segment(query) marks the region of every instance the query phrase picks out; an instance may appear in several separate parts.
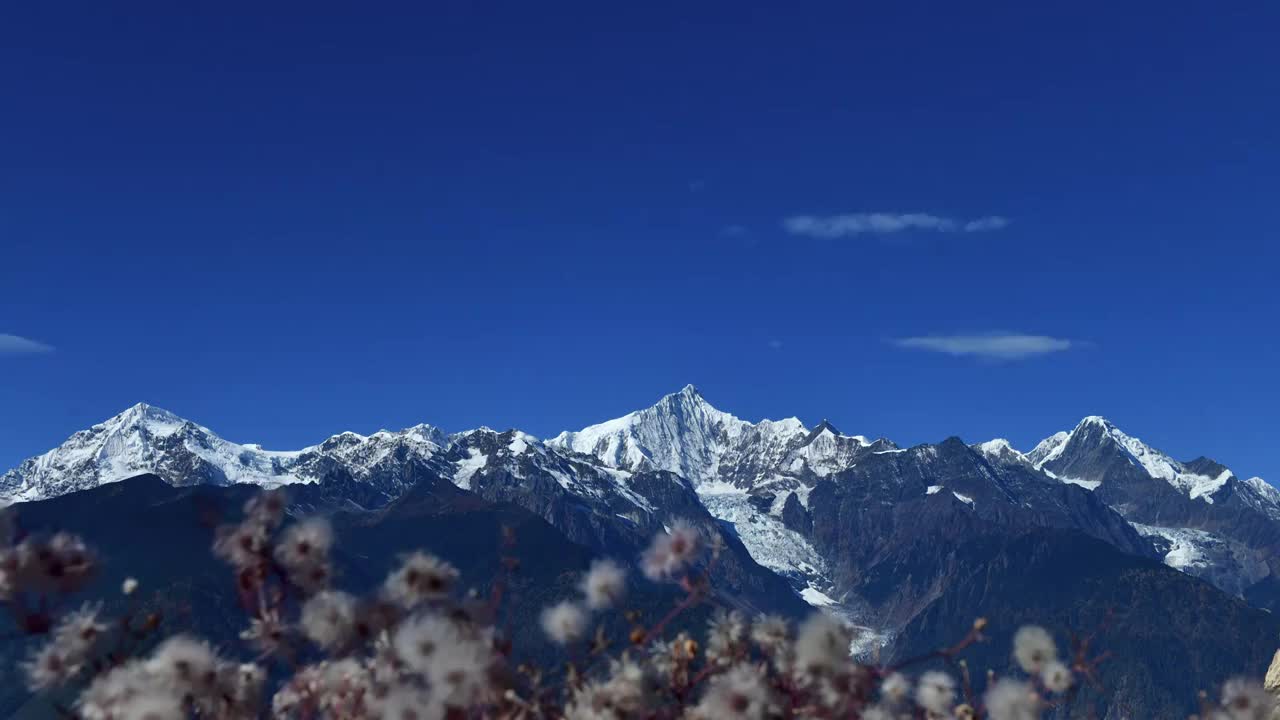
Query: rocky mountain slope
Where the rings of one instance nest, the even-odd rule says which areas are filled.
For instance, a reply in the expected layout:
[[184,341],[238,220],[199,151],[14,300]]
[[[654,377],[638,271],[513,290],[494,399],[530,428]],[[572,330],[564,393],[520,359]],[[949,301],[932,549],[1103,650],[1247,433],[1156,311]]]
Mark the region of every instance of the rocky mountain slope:
[[[1280,622],[1201,581],[1072,530],[1037,529],[971,533],[975,507],[942,490],[902,502],[895,531],[911,541],[882,544],[874,559],[859,571],[855,586],[872,601],[909,597],[923,587],[926,599],[900,626],[885,657],[899,658],[951,644],[977,616],[990,617],[993,642],[974,647],[965,657],[975,669],[1007,667],[1010,633],[1022,622],[1038,622],[1065,632],[1103,630],[1098,647],[1117,656],[1105,666],[1106,696],[1087,692],[1062,715],[1081,716],[1093,709],[1099,718],[1184,716],[1196,706],[1195,689],[1217,685],[1227,675],[1265,663]],[[513,502],[495,502],[424,469],[407,476],[411,488],[378,510],[335,507],[325,480],[292,488],[294,511],[330,513],[338,536],[337,563],[344,587],[360,592],[375,585],[401,552],[424,546],[460,567],[464,584],[487,598],[487,583],[499,574],[503,528],[513,529],[520,566],[507,592],[507,621],[521,659],[548,663],[536,616],[541,607],[574,593],[577,577],[599,550],[571,541],[558,522],[547,522]],[[242,647],[238,635],[245,621],[237,603],[231,572],[208,551],[214,522],[235,514],[253,489],[244,485],[172,487],[156,476],[143,476],[46,500],[16,505],[16,520],[21,531],[76,530],[102,552],[103,572],[88,593],[114,607],[127,601],[117,590],[125,576],[139,579],[142,589],[134,596],[146,612],[160,612],[167,632],[192,631],[229,650]],[[0,714],[31,720],[57,717],[48,698],[31,698],[21,686],[14,662],[30,651],[30,643],[15,641],[0,649]],[[807,612],[789,591],[778,595],[748,585],[726,586],[719,576],[714,603],[798,617]],[[627,607],[653,622],[678,598],[675,586],[649,583],[632,572]],[[695,502],[688,482],[664,471],[645,471],[634,476],[648,501]],[[673,628],[701,629],[711,608],[703,606],[679,617]],[[811,496],[818,510],[837,483],[824,481]],[[501,483],[510,467],[473,479],[481,484]],[[611,636],[626,636],[626,622],[618,617]],[[907,530],[922,512],[929,512],[930,523]],[[962,442],[948,446],[956,461],[964,457]],[[509,439],[493,435],[489,448]],[[980,693],[984,674],[974,676]],[[1112,610],[1122,615],[1107,625]]]
[[[238,635],[248,623],[236,592],[234,573],[210,551],[216,521],[239,518],[241,506],[254,490],[250,486],[171,486],[154,475],[145,475],[52,499],[16,505],[14,520],[23,532],[46,532],[69,529],[83,536],[99,553],[102,570],[83,598],[104,601],[110,613],[128,602],[138,603],[143,612],[159,612],[165,633],[196,632],[222,649],[247,657],[253,653]],[[558,656],[540,631],[539,614],[546,605],[575,594],[578,578],[600,552],[571,541],[549,523],[511,503],[494,503],[457,487],[449,480],[429,473],[418,476],[413,488],[379,510],[338,510],[327,504],[317,484],[297,487],[295,502],[330,515],[336,533],[335,562],[343,589],[358,593],[370,592],[407,551],[426,548],[459,568],[461,586],[487,597],[491,582],[504,574],[501,555],[512,554],[519,560],[519,571],[508,575],[503,621],[521,655],[517,660],[545,663]],[[61,719],[47,696],[31,697],[17,664],[44,639],[11,636],[0,644],[0,716],[36,720]],[[633,573],[628,583],[628,604],[650,622],[662,616],[679,596],[679,588],[646,582]],[[680,619],[679,627],[701,628],[709,611],[702,609]],[[126,577],[136,578],[140,587],[130,602],[118,590]],[[798,600],[765,609],[793,614],[802,610]],[[512,531],[515,546],[503,549],[504,528]],[[628,627],[611,627],[612,637],[625,637]]]
[[1208,580],[1237,596],[1249,597],[1256,605],[1280,610],[1280,595],[1273,590],[1280,566],[1280,491],[1258,478],[1242,480],[1221,463],[1202,457],[1183,463],[1123,432],[1107,419],[1095,416],[1083,419],[1072,431],[1055,433],[1025,455],[1011,449],[989,456],[1003,467],[1031,467],[1052,478],[1090,490],[1127,519],[1154,544],[1169,565]]

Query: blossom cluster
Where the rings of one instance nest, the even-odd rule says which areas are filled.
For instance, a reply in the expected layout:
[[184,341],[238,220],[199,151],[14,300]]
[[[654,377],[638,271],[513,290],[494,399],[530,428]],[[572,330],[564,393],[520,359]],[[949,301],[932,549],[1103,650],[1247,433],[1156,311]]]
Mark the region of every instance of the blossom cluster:
[[[1009,660],[1021,672],[1000,676],[988,671],[979,694],[963,655],[967,648],[986,641],[987,620],[978,619],[954,646],[891,664],[860,662],[851,655],[856,630],[836,615],[818,612],[798,623],[776,615],[751,616],[734,607],[715,607],[702,634],[676,618],[697,605],[718,603],[708,590],[719,549],[715,533],[680,520],[655,537],[638,560],[639,572],[651,581],[675,584],[686,592],[664,617],[649,623],[627,607],[628,564],[601,558],[582,574],[574,596],[540,609],[541,630],[566,661],[539,667],[515,662],[506,630],[495,624],[501,591],[486,597],[459,591],[460,572],[452,564],[423,550],[405,553],[375,589],[358,595],[333,587],[335,530],[318,516],[288,523],[284,496],[268,491],[247,502],[241,520],[217,529],[212,551],[231,567],[246,617],[241,637],[251,661],[185,633],[150,643],[157,622],[137,623],[132,609],[118,619],[107,619],[100,604],[87,604],[42,624],[28,619],[24,609],[43,593],[78,591],[94,570],[94,554],[80,539],[64,534],[0,544],[0,600],[15,610],[24,632],[45,637],[21,668],[32,692],[76,690],[74,703],[57,708],[66,717],[87,720],[178,720],[186,718],[313,720],[425,720],[465,718],[596,720],[771,720],[775,718],[891,720],[1033,720],[1072,702],[1081,685],[1093,683],[1098,662],[1087,642],[1074,642],[1065,656],[1047,629],[1024,626],[1014,636]],[[1255,683],[1237,679],[1225,684],[1220,702],[1204,700],[1201,720],[1264,720],[1273,710],[1272,698]],[[616,611],[633,626],[622,639],[607,638],[601,616]],[[123,587],[133,609],[136,581]]]
[[63,532],[48,537],[29,536],[14,544],[10,538],[0,539],[0,602],[21,602],[25,596],[31,597],[49,594],[69,594],[82,590],[94,576],[97,566],[96,556],[79,536]]

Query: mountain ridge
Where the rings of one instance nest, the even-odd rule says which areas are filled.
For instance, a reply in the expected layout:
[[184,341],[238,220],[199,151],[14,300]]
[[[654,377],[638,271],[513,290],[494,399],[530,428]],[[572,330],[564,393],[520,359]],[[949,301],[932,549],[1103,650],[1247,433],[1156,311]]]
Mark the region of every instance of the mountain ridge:
[[[732,527],[757,562],[791,580],[798,591],[825,596],[838,590],[829,569],[844,550],[817,547],[809,495],[825,481],[846,486],[865,502],[905,502],[941,491],[970,511],[1019,526],[1032,522],[1073,527],[1137,554],[1163,553],[1167,565],[1207,578],[1236,595],[1280,573],[1280,564],[1256,557],[1280,547],[1280,492],[1258,478],[1240,481],[1226,467],[1204,457],[1183,463],[1127,434],[1103,416],[1091,415],[1022,453],[1003,438],[969,446],[957,438],[903,448],[884,438],[842,434],[826,418],[811,428],[796,417],[750,422],[715,408],[690,384],[647,408],[544,440],[518,430],[498,431],[485,427],[450,434],[429,423],[364,435],[346,430],[302,449],[281,451],[227,441],[206,427],[142,402],[0,475],[0,503],[40,500],[151,472],[178,486],[252,484],[268,487],[322,483],[358,507],[378,507],[399,497],[423,471],[440,474],[461,488],[497,498],[514,498],[545,516],[565,512],[557,503],[575,499],[595,508],[592,528],[574,531],[615,537],[604,515],[630,518],[648,528],[657,509],[630,485],[636,477],[665,472],[685,480],[695,502]],[[1129,530],[1086,496],[1053,489],[1066,484],[1094,494],[1133,525]]]
[[[258,443],[238,443],[226,440],[210,429],[150,403],[140,402],[104,421],[72,434],[63,444],[29,458],[0,476],[0,504],[40,498],[15,492],[16,478],[33,474],[74,471],[73,461],[105,456],[106,442],[91,443],[95,436],[110,435],[116,450],[131,450],[122,434],[143,427],[158,439],[194,432],[207,441],[206,450],[228,449],[227,458],[238,461],[222,467],[225,483],[246,482],[264,485],[306,482],[309,478],[287,472],[295,459],[310,454],[334,453],[338,448],[365,445],[373,441],[386,445],[405,440],[435,452],[469,433],[480,431],[498,432],[484,426],[451,434],[426,422],[398,430],[382,429],[368,435],[349,430],[338,432],[315,444],[292,450],[270,450]],[[622,446],[609,442],[649,418],[696,416],[703,436],[683,437],[677,428],[670,440],[702,439],[724,428],[734,437],[751,430],[771,432],[780,440],[803,437],[802,447],[830,437],[828,442],[862,448],[877,446],[875,451],[896,451],[902,449],[886,438],[870,439],[864,435],[843,435],[825,418],[811,428],[795,417],[750,422],[712,407],[695,385],[687,385],[678,392],[665,395],[653,406],[575,431],[564,431],[543,441],[527,432],[522,434],[545,445],[609,458],[606,464],[624,468],[648,464],[684,474],[696,483],[710,478],[720,469],[713,460],[696,451],[674,454],[669,447],[657,459],[650,448],[637,445],[630,436]],[[1018,451],[1009,440],[1001,438],[973,445],[978,451],[1010,453],[1045,471],[1059,459],[1066,442],[1087,427],[1101,427],[1129,448],[1138,447],[1136,465],[1148,459],[1147,468],[1156,477],[1191,474],[1212,484],[1188,488],[1194,496],[1210,500],[1225,478],[1185,472],[1189,468],[1209,463],[1228,473],[1230,469],[1202,456],[1184,464],[1124,433],[1109,419],[1094,414],[1081,419],[1073,430],[1052,434],[1030,451]],[[151,452],[168,448],[139,445],[140,467],[100,466],[101,482],[110,482],[154,470],[144,463]],[[1258,476],[1242,480],[1263,494],[1280,498],[1280,491]],[[605,443],[599,448],[593,447],[594,442]]]

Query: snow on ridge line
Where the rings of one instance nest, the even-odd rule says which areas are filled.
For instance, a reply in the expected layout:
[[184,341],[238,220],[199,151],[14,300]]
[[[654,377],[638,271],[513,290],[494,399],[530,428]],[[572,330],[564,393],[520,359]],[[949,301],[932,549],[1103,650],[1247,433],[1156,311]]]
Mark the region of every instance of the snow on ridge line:
[[[335,455],[343,461],[364,464],[385,456],[392,443],[405,442],[427,456],[477,432],[498,433],[485,427],[449,435],[426,423],[396,431],[382,429],[368,436],[347,430],[299,450],[268,450],[259,445],[228,442],[205,427],[146,403],[138,403],[116,416],[77,433],[59,447],[32,458],[0,478],[0,502],[47,497],[164,468],[142,456],[164,450],[145,450],[132,441],[115,440],[109,449],[91,441],[93,435],[136,425],[145,429],[144,438],[165,438],[181,432],[204,436],[181,444],[181,449],[222,470],[228,481],[272,485],[313,480],[294,471],[298,457],[310,453]],[[545,442],[516,430],[507,448],[513,454],[553,447],[575,449],[569,440],[595,430],[628,429],[643,416],[674,408],[680,411],[666,420],[683,423],[689,411],[713,422],[692,459],[679,444],[656,449],[638,445],[624,433],[603,438],[604,446],[591,448],[597,464],[621,470],[667,468],[689,479],[700,494],[735,493],[748,486],[764,487],[787,482],[798,472],[824,477],[844,466],[851,445],[831,449],[832,437],[851,441],[862,447],[870,445],[865,436],[843,434],[824,421],[820,437],[781,457],[787,465],[762,461],[760,475],[732,475],[742,458],[755,459],[751,454],[722,458],[724,435],[745,439],[740,449],[758,454],[761,441],[785,447],[792,432],[807,431],[799,419],[745,421],[712,407],[692,385],[665,397],[656,405],[576,432],[564,432]],[[1228,471],[1212,477],[1189,472],[1184,464],[1124,433],[1103,416],[1091,415],[1083,419],[1072,433],[1057,433],[1026,454],[1017,451],[1007,439],[997,438],[974,446],[979,450],[1017,453],[1041,470],[1064,451],[1073,433],[1093,425],[1117,442],[1134,463],[1156,477],[1163,477],[1192,497],[1212,504],[1214,495],[1231,477]],[[1280,490],[1255,477],[1241,483],[1273,511],[1280,518]],[[97,463],[99,467],[84,469],[78,481],[67,481],[67,466]],[[1095,490],[1100,482],[1058,476],[1059,481]],[[371,453],[355,446],[376,441],[386,442]],[[872,450],[876,454],[898,454],[917,448]],[[91,440],[83,446],[69,447],[76,438]],[[34,471],[39,471],[39,483],[29,480]],[[336,439],[347,449],[331,447]]]
[[1072,434],[1065,431],[1059,431],[1039,443],[1031,452],[1029,456],[1036,459],[1034,463],[1036,469],[1043,469],[1043,466],[1061,456]]
[[825,420],[812,430],[797,418],[751,422],[719,410],[710,404],[690,385],[683,390],[663,397],[653,406],[577,430],[563,432],[548,441],[547,445],[589,455],[609,466],[632,470],[655,469],[680,474],[703,493],[734,492],[718,484],[725,481],[739,488],[767,487],[780,482],[785,485],[805,476],[824,477],[846,468],[861,449],[873,444],[863,436],[843,435]]
[[381,430],[369,436],[349,431],[333,435],[322,442],[296,450],[269,450],[256,443],[237,443],[223,438],[208,428],[146,403],[139,403],[110,418],[71,435],[58,446],[28,459],[0,476],[0,505],[51,498],[70,492],[118,482],[142,474],[175,475],[170,479],[180,484],[207,482],[256,485],[269,488],[316,481],[306,466],[309,456],[327,456],[354,466],[376,462],[387,455],[395,444],[405,443],[416,454],[429,457],[442,449],[443,433],[433,426],[421,424],[396,432]]
[[1254,476],[1244,481],[1244,483],[1265,497],[1274,501],[1280,502],[1280,490],[1260,477]]
[[[1059,432],[1043,440],[1027,455],[1035,468],[1063,482],[1095,490],[1102,482],[1057,475],[1046,469],[1047,465],[1060,458],[1070,445],[1091,428],[1096,428],[1116,445],[1130,463],[1152,478],[1163,480],[1184,493],[1191,499],[1199,499],[1210,505],[1214,502],[1212,495],[1222,488],[1233,475],[1228,469],[1215,476],[1202,475],[1188,469],[1186,465],[1135,437],[1128,435],[1104,416],[1093,415],[1084,417],[1071,432]],[[1254,490],[1266,495],[1266,491],[1253,486]],[[1280,505],[1280,493],[1275,501]]]
[[985,453],[996,454],[1006,451],[1022,455],[1023,453],[1014,448],[1009,440],[1004,438],[995,438],[986,442],[978,443],[976,447],[981,451]]

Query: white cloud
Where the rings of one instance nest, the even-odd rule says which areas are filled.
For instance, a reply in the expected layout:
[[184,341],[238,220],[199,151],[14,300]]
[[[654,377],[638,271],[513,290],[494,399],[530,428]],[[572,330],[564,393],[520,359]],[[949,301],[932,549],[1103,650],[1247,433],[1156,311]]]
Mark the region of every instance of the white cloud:
[[782,225],[789,234],[826,239],[840,238],[864,234],[888,234],[911,230],[942,232],[962,232],[966,233],[998,230],[1008,226],[1011,220],[1001,216],[986,216],[966,221],[924,213],[855,213],[824,216],[800,215],[785,218]]
[[893,344],[901,348],[937,352],[955,356],[969,356],[1000,360],[1015,360],[1069,350],[1073,345],[1073,341],[1047,336],[997,332],[982,334],[910,337],[892,340]]
[[30,354],[47,353],[53,351],[53,347],[27,338],[9,334],[0,334],[0,355]]
[[966,222],[963,227],[964,232],[981,232],[999,230],[1006,227],[1011,223],[1008,218],[1001,216],[986,216]]

